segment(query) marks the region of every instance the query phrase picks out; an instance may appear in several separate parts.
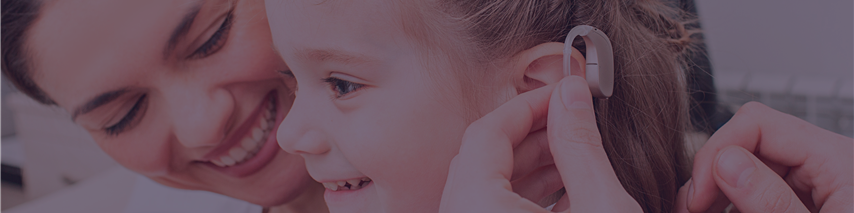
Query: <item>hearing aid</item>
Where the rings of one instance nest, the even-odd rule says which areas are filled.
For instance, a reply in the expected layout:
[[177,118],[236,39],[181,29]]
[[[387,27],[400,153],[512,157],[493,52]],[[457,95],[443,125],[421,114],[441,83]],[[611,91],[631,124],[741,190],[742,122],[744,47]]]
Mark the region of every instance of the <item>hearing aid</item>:
[[571,63],[572,43],[577,36],[582,36],[586,46],[586,80],[593,97],[606,99],[613,94],[614,78],[613,49],[611,43],[608,37],[600,30],[591,26],[585,25],[580,25],[571,29],[566,38],[565,43],[563,66],[564,74],[567,76],[571,75]]

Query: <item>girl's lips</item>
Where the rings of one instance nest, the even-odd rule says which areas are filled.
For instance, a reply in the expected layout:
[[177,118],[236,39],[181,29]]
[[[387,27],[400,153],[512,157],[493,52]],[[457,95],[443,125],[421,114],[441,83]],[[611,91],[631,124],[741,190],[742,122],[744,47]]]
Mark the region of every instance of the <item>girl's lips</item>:
[[373,180],[367,177],[361,177],[363,178],[359,178],[337,181],[322,182],[322,186],[323,184],[326,189],[333,191],[358,190],[367,185]]
[[340,190],[334,191],[331,189],[327,188],[324,193],[324,198],[328,206],[332,208],[341,208],[353,210],[354,209],[367,209],[365,199],[367,199],[371,193],[375,193],[375,188],[372,180],[361,186],[361,188],[354,190]]
[[[281,113],[277,113],[276,92],[272,91],[268,95],[251,114],[250,118],[245,121],[234,133],[231,137],[218,147],[211,151],[203,158],[208,161],[200,162],[211,168],[230,176],[239,177],[244,177],[253,174],[261,169],[269,163],[277,154],[280,150],[276,141],[276,132],[277,126],[284,117]],[[272,119],[273,120],[266,120],[266,116]],[[262,124],[264,120],[268,121]]]

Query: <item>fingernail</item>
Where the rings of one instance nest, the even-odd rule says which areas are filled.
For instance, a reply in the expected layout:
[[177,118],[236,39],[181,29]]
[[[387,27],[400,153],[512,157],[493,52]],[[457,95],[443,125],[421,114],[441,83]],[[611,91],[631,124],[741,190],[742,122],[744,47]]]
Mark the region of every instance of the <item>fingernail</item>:
[[734,147],[730,147],[725,149],[719,157],[717,167],[718,175],[729,185],[736,188],[743,187],[746,183],[747,179],[756,168],[754,163],[745,152]]
[[[590,95],[586,95],[578,91],[573,91],[573,87],[584,86],[587,84],[580,84],[573,85],[579,79],[573,79],[564,82],[560,85],[561,89],[561,94],[562,100],[564,104],[567,109],[592,109],[592,99]],[[581,77],[573,76],[569,78],[578,78],[582,80]]]

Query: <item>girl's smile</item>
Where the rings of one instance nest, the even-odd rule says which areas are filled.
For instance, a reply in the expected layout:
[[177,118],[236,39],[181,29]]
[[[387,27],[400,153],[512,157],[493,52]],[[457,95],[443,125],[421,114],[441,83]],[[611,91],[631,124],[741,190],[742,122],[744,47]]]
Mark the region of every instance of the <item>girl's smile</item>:
[[310,175],[326,187],[324,197],[331,212],[436,212],[451,158],[456,154],[463,131],[470,121],[465,115],[467,101],[460,98],[460,85],[450,80],[456,75],[447,63],[431,63],[428,69],[418,42],[411,39],[402,27],[397,6],[381,0],[362,0],[358,1],[337,1],[318,4],[312,1],[268,1],[267,6],[276,48],[288,64],[298,87],[294,104],[278,130],[278,140],[281,147],[288,152],[303,155]]

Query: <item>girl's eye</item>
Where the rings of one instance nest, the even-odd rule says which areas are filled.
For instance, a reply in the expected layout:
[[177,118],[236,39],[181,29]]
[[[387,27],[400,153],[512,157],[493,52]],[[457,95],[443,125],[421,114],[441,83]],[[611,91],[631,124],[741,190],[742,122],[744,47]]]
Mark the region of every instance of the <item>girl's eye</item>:
[[359,89],[365,86],[366,85],[351,82],[337,78],[331,77],[329,77],[329,78],[322,79],[329,84],[330,84],[331,89],[336,92],[336,98],[341,98],[341,97]]
[[198,48],[190,55],[186,58],[191,59],[205,58],[216,52],[222,48],[225,44],[233,22],[233,11],[228,13],[217,31],[212,34],[210,38]]
[[144,113],[147,106],[147,95],[143,94],[126,114],[123,118],[116,123],[110,126],[104,128],[104,130],[108,135],[112,136],[116,136],[125,131],[133,127],[137,124]]

